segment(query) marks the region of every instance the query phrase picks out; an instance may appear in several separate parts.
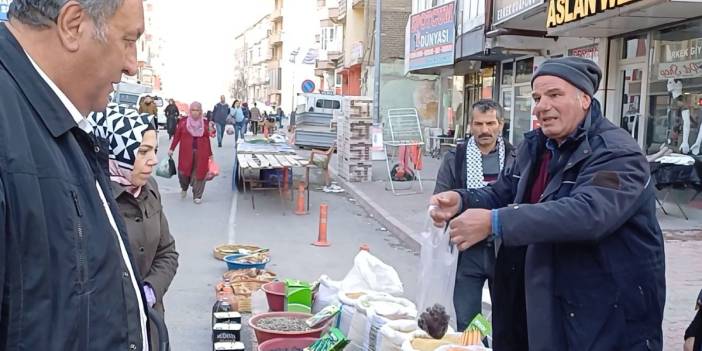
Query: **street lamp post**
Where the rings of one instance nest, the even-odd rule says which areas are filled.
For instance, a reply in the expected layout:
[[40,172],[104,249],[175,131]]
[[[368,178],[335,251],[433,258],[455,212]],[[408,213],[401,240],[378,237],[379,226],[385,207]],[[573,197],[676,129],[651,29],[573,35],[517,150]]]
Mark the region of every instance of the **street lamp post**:
[[[292,64],[292,69],[291,90],[291,108],[289,113],[293,113],[292,112],[295,108],[295,88],[296,62],[296,58],[299,53],[299,48],[292,51],[291,50],[290,57],[290,61]],[[282,100],[281,103],[282,105]]]

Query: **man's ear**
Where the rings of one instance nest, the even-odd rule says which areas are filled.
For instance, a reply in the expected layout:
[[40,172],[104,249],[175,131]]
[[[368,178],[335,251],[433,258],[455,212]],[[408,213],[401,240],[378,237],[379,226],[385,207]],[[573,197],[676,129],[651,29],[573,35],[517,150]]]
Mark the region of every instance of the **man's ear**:
[[83,9],[79,3],[74,0],[69,0],[61,9],[57,18],[56,24],[57,28],[57,33],[62,44],[68,51],[73,52],[77,51],[80,46],[80,39],[82,35],[85,35],[85,21],[87,14]]
[[592,102],[592,97],[582,92],[580,102],[582,108],[587,111],[589,109]]

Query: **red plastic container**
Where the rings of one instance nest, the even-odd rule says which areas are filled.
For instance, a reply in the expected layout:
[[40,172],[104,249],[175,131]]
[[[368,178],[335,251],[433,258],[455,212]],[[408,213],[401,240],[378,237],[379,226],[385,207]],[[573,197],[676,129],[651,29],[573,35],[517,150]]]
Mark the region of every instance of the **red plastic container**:
[[310,338],[319,339],[321,335],[328,327],[329,323],[321,327],[301,332],[288,332],[268,330],[263,329],[257,326],[257,321],[263,318],[274,317],[292,317],[302,319],[307,319],[311,317],[311,314],[295,312],[267,312],[251,317],[248,322],[250,327],[254,330],[256,338],[259,344],[272,339],[281,338],[285,339],[300,338]]
[[261,351],[273,351],[271,350],[290,351],[296,349],[302,349],[309,346],[318,339],[312,338],[277,338],[275,339],[271,339],[260,344],[259,343],[258,350]]
[[286,285],[284,282],[272,282],[265,284],[261,287],[266,294],[270,312],[281,312],[285,311],[285,307]]

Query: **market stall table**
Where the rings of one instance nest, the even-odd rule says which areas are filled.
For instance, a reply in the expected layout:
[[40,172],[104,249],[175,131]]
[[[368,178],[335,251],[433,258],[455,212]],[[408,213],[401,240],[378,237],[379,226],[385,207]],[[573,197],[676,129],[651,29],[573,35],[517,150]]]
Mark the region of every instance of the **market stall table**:
[[[234,170],[234,179],[240,180],[245,193],[248,185],[248,189],[251,193],[252,199],[252,205],[255,210],[254,190],[269,190],[276,189],[280,191],[281,200],[284,200],[284,194],[288,189],[289,172],[296,167],[304,167],[308,164],[307,160],[301,159],[295,152],[292,147],[284,143],[271,143],[267,142],[263,139],[255,139],[247,141],[240,141],[236,147],[236,160]],[[276,187],[265,186],[268,180],[264,179],[250,177],[250,174],[262,170],[272,170],[275,169],[281,169],[283,174],[282,179],[278,178]],[[309,186],[306,193],[309,198]]]
[[[702,157],[693,157],[695,161],[694,165],[686,165],[668,164],[657,162],[649,162],[654,183],[658,190],[664,192],[664,196],[661,202],[657,197],[656,199],[662,211],[668,216],[668,213],[663,204],[668,198],[672,190],[676,189],[680,190],[691,189],[698,191],[690,200],[693,200],[702,190],[701,169],[702,171]],[[677,199],[673,196],[673,201],[687,221],[688,217]]]

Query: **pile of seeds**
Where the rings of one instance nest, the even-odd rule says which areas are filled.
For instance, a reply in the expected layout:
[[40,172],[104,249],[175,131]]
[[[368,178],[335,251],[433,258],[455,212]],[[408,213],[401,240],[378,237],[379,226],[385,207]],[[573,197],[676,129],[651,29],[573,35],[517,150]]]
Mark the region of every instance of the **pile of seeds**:
[[289,317],[269,317],[265,318],[262,318],[255,323],[260,328],[267,330],[287,332],[302,332],[310,330],[309,326],[306,324],[304,319]]

